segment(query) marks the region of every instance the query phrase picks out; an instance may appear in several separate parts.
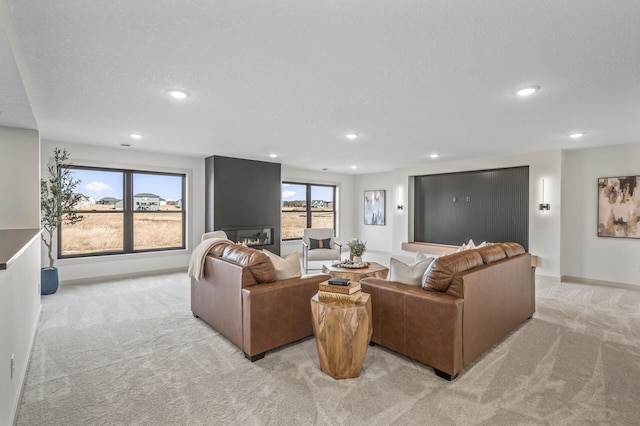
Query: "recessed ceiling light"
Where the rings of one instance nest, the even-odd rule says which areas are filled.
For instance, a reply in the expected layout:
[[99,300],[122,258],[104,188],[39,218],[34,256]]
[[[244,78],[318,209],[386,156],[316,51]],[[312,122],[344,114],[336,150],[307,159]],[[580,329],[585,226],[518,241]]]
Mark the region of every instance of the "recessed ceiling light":
[[142,138],[142,135],[137,133],[131,133],[130,136],[132,139],[138,140]]
[[277,155],[278,154],[273,153],[269,154],[269,157],[272,158],[276,158],[279,156]]
[[524,97],[529,96],[541,89],[540,88],[539,86],[527,86],[529,87],[524,87],[516,90],[515,89],[514,94]]
[[358,138],[359,135],[356,133],[349,133],[345,135],[349,140],[353,140],[357,138]]
[[351,168],[351,169],[355,169],[353,170],[357,169],[357,166],[356,165],[352,165]]
[[430,158],[434,159],[439,157],[439,154],[437,153],[432,153],[431,155],[430,153]]
[[173,97],[177,99],[183,99],[187,97],[188,95],[186,92],[178,90],[174,90],[172,89],[167,92]]
[[578,139],[584,136],[585,134],[581,132],[570,133],[569,137],[573,139]]

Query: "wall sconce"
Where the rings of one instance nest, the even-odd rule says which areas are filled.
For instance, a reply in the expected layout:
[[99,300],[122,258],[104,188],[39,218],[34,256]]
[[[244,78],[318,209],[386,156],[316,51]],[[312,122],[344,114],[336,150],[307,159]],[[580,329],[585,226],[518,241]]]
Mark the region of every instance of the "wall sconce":
[[544,179],[542,179],[542,202],[543,203],[539,204],[539,210],[542,211],[546,211],[550,210],[550,204],[546,203],[545,204],[544,189]]
[[403,206],[402,204],[398,204],[397,206],[397,210],[403,210]]

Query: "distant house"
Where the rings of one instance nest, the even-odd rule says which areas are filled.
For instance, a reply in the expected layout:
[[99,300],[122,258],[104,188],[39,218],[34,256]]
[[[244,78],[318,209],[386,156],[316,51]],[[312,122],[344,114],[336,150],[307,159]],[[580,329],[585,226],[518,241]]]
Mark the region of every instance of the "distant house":
[[113,197],[104,197],[98,201],[98,204],[105,205],[114,205],[120,200]]
[[84,207],[89,207],[96,204],[96,202],[94,198],[85,196],[84,194],[79,194],[80,196],[80,200],[76,204],[74,207],[77,209],[86,208]]
[[150,193],[139,193],[134,195],[133,210],[140,211],[159,211],[161,197],[157,195]]
[[329,201],[319,200],[312,200],[311,202],[311,206],[312,208],[323,209],[331,209],[333,205],[333,202]]

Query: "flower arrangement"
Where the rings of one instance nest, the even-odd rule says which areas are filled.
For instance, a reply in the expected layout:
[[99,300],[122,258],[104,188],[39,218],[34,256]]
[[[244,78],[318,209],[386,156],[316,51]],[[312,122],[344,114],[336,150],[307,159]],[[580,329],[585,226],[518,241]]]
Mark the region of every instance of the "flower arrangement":
[[355,239],[347,243],[347,244],[350,250],[350,254],[355,257],[361,257],[366,250],[366,243],[359,240],[359,239]]

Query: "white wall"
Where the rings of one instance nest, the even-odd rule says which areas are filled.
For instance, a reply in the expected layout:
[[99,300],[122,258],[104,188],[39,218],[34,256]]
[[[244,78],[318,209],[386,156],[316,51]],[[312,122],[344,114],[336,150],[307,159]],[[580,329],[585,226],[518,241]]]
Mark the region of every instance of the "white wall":
[[[70,152],[70,159],[73,164],[100,167],[118,167],[134,169],[183,173],[187,173],[187,235],[186,250],[104,256],[55,260],[58,267],[61,284],[124,275],[144,274],[153,271],[163,271],[187,268],[192,248],[199,242],[204,229],[204,205],[205,183],[204,158],[191,157],[136,151],[130,148],[113,148],[42,140],[42,173],[46,172],[46,164],[52,159],[54,147],[65,148]],[[43,266],[46,261],[46,254],[43,250]]]
[[[368,248],[374,250],[387,251],[397,255],[412,255],[401,250],[402,242],[411,241],[410,217],[412,210],[412,197],[411,176],[519,166],[529,166],[530,191],[529,234],[529,251],[539,257],[538,275],[560,276],[560,251],[561,197],[562,151],[554,150],[521,155],[497,157],[451,162],[429,161],[419,166],[394,170],[390,173],[384,173],[359,176],[357,180],[357,190],[372,189],[387,189],[387,224],[389,228],[382,231],[376,227],[363,225],[358,227],[359,238],[368,241]],[[541,180],[545,178],[545,201],[551,205],[551,211],[543,213],[538,210],[538,205],[541,201]],[[400,211],[396,209],[397,204],[401,204],[405,207]],[[389,243],[385,243],[384,238],[389,238]]]
[[[5,270],[0,270],[0,425],[13,424],[36,329],[36,325],[40,309],[40,238],[36,238],[20,256]],[[18,129],[0,126],[0,168],[1,172],[0,187],[0,199],[4,200],[0,213],[0,229],[39,228],[39,173],[40,147],[38,131]],[[13,353],[15,362],[15,372],[12,380],[10,376],[10,360]]]
[[[309,183],[337,185],[337,208],[338,212],[337,225],[337,240],[341,241],[345,243],[355,235],[353,218],[354,216],[354,176],[350,175],[308,170],[298,169],[283,165],[281,171],[282,181],[291,181],[303,183]],[[281,245],[281,253],[284,257],[294,251],[301,251],[301,245],[300,241],[283,241]]]
[[0,126],[0,168],[2,175],[0,182],[0,194],[2,194],[2,207],[0,213],[0,229],[39,228],[39,182],[40,176],[38,131]]
[[562,264],[562,275],[586,279],[636,285],[640,286],[640,239],[608,238],[597,236],[598,220],[597,216],[598,196],[597,181],[598,177],[633,176],[640,175],[640,143],[627,145],[566,151],[564,161],[563,175]]

